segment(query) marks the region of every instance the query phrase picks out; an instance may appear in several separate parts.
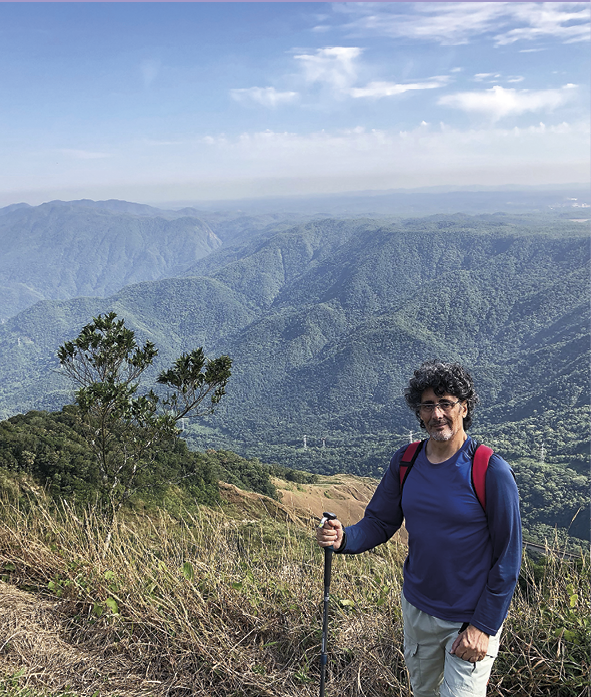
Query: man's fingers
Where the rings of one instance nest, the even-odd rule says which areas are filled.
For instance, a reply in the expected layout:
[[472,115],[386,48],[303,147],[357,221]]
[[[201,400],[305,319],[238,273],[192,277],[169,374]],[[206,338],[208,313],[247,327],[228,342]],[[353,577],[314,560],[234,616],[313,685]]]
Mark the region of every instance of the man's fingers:
[[475,663],[484,659],[486,655],[486,651],[483,651],[481,646],[475,645],[472,643],[466,631],[464,631],[455,639],[450,650],[450,653],[465,661]]
[[328,547],[332,546],[336,549],[340,544],[340,539],[342,536],[342,524],[336,519],[328,519],[324,518],[320,521],[321,525],[316,530],[316,536],[318,544],[322,547]]

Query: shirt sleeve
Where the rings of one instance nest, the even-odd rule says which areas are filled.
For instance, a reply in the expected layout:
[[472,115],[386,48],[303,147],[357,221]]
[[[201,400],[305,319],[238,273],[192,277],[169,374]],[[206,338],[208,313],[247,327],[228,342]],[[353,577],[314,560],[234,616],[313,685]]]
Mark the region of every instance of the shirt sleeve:
[[475,609],[471,624],[489,635],[496,634],[506,617],[519,574],[522,554],[522,537],[518,490],[512,470],[506,462],[496,454],[490,458],[486,476],[486,512],[492,547],[492,561],[486,584]]
[[399,464],[404,448],[395,453],[382,479],[365,511],[364,517],[356,524],[345,528],[345,544],[339,548],[338,553],[357,554],[369,550],[389,540],[400,527],[403,521],[399,477]]

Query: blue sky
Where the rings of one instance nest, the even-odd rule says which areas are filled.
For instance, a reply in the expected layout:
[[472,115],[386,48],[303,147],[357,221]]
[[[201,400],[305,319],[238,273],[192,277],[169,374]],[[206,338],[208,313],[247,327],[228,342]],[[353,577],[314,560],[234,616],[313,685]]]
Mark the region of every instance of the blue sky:
[[589,73],[590,3],[469,2],[371,3],[133,3],[0,3],[0,206],[22,201],[34,204],[57,198],[118,198],[152,203],[340,191],[436,186],[585,183],[589,181]]

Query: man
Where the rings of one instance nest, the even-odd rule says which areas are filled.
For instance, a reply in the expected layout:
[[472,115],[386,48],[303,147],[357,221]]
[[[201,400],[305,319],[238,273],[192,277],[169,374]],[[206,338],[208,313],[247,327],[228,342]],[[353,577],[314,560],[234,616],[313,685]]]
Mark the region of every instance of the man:
[[458,364],[428,361],[415,371],[404,396],[428,436],[405,480],[401,491],[399,468],[405,447],[395,454],[361,521],[344,529],[338,520],[328,520],[316,533],[320,547],[332,546],[337,553],[360,553],[387,541],[400,527],[404,518],[409,537],[408,554],[405,562],[402,599],[405,659],[409,670],[414,697],[484,697],[493,661],[497,654],[502,624],[505,619],[520,569],[522,545],[517,487],[510,466],[495,453],[490,457],[485,481],[486,511],[478,500],[471,481],[472,457],[477,445],[465,432],[471,426],[473,410],[478,400],[470,374]]

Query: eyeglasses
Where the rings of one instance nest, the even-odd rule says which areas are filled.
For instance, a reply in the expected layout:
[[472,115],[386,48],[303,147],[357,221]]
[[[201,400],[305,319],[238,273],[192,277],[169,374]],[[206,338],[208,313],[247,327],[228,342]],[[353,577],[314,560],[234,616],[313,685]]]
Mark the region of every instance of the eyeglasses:
[[449,413],[459,402],[459,401],[452,402],[447,400],[443,400],[437,403],[428,402],[428,403],[419,403],[419,409],[427,413],[431,413],[437,408],[438,408],[445,413]]

